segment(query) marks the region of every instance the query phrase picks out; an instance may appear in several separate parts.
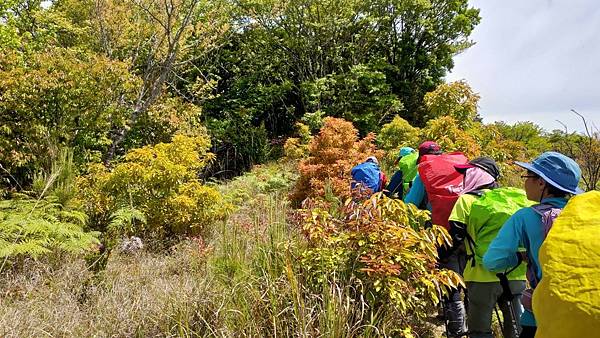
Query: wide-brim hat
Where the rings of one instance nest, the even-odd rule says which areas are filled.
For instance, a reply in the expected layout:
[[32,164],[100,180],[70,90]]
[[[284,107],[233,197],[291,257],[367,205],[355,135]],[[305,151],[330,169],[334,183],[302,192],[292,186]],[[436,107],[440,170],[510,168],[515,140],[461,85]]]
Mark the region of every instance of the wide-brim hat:
[[549,184],[565,192],[573,194],[579,194],[585,192],[577,186],[581,178],[581,170],[578,164],[572,159],[558,152],[545,152],[530,163],[522,162],[515,162],[515,164],[534,173],[544,179]]
[[496,180],[501,176],[500,171],[496,163],[492,158],[488,157],[479,157],[472,160],[465,164],[458,164],[454,166],[456,170],[461,172],[467,169],[477,167],[483,170],[492,176]]

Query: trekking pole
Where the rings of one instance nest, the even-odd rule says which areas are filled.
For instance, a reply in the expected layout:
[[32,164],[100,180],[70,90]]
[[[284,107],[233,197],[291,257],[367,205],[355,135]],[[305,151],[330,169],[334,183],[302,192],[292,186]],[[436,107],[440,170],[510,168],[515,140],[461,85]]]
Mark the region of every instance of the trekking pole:
[[[494,310],[499,324],[502,329],[504,326],[504,324],[500,317],[500,315],[498,309],[498,305],[494,306]],[[501,333],[504,338],[509,338],[505,336],[504,331],[504,330],[500,329]]]
[[501,301],[505,302],[509,309],[510,315],[511,318],[507,319],[506,317],[504,320],[505,322],[510,319],[511,329],[514,335],[514,337],[518,337],[520,333],[519,327],[517,323],[516,314],[512,300],[515,298],[510,288],[507,276],[508,273],[497,273],[496,275],[499,279],[503,291],[499,299]]

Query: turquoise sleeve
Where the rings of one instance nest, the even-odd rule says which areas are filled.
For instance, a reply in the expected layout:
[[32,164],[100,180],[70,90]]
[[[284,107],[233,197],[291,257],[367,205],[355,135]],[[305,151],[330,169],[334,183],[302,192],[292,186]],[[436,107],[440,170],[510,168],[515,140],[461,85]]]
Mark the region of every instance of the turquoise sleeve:
[[419,207],[422,203],[426,195],[425,187],[424,186],[419,174],[418,173],[413,182],[412,186],[409,190],[408,194],[405,196],[404,201],[406,204],[411,203]]
[[483,264],[486,269],[493,271],[502,272],[515,266],[519,263],[516,254],[521,243],[519,221],[519,212],[510,217],[506,222],[501,229],[496,237],[489,246],[483,258]]

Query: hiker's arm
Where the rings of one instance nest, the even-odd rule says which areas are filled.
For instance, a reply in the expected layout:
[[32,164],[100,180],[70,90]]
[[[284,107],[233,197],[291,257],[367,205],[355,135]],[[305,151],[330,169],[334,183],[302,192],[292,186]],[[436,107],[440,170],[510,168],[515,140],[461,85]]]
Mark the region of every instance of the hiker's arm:
[[390,180],[390,181],[385,190],[388,190],[384,193],[389,197],[391,197],[396,193],[398,193],[399,198],[402,198],[402,189],[403,179],[402,181],[403,174],[401,170],[397,170],[393,175]]
[[520,216],[518,212],[507,220],[496,237],[489,246],[488,249],[483,258],[483,264],[485,268],[491,271],[501,271],[516,266],[519,262],[517,255],[519,245],[521,241],[520,234]]
[[461,195],[454,205],[449,217],[449,233],[453,241],[452,251],[453,251],[459,248],[467,237],[467,225],[471,211],[471,208],[474,201],[474,197],[467,195]]
[[467,225],[464,223],[456,221],[451,220],[450,222],[449,220],[450,227],[449,234],[451,235],[453,242],[453,250],[457,249],[464,242],[467,232]]
[[452,246],[448,248],[449,247],[442,247],[437,251],[441,259],[445,259],[449,257],[461,246],[464,241],[466,233],[466,224],[460,222],[454,221],[449,221],[450,227],[449,233],[452,238]]
[[419,174],[414,178],[413,184],[408,193],[404,199],[405,204],[411,203],[417,206],[420,206],[424,199],[426,193],[425,188]]

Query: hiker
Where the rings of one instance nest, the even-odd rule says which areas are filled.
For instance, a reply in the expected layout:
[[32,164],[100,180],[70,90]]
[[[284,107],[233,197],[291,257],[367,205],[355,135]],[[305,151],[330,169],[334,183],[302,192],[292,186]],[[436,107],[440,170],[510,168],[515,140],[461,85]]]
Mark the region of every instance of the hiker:
[[[461,153],[454,153],[442,154],[440,146],[432,141],[425,141],[419,147],[418,172],[408,193],[404,199],[404,203],[411,203],[422,209],[427,209],[431,211],[432,223],[449,228],[448,218],[458,194],[449,190],[449,186],[459,186],[463,180],[462,174],[456,171],[454,165],[467,163],[467,158]],[[447,335],[458,337],[466,335],[465,307],[460,294],[460,289],[451,289],[449,295],[444,297],[442,301],[444,316],[447,321]],[[439,260],[439,266],[456,272],[461,276],[465,263],[464,255],[456,253]]]
[[[521,176],[525,179],[524,186],[528,199],[540,203],[530,207],[526,207],[519,210],[510,218],[506,222],[490,245],[483,258],[483,264],[485,268],[492,271],[501,272],[512,268],[517,265],[524,259],[527,263],[527,279],[531,288],[524,291],[522,297],[524,311],[520,319],[522,330],[520,337],[525,338],[534,338],[536,330],[536,322],[531,306],[531,296],[535,287],[542,278],[542,274],[538,256],[540,248],[553,221],[567,203],[567,195],[572,194],[578,194],[583,191],[578,187],[581,176],[581,170],[575,161],[568,157],[557,152],[545,152],[531,163],[516,162],[517,165],[527,170],[526,175]],[[520,246],[525,247],[526,252],[519,251]]]
[[417,164],[418,154],[412,147],[404,147],[400,149],[398,157],[394,163],[395,166],[399,164],[399,169],[394,173],[390,180],[390,182],[384,191],[386,195],[391,198],[403,198],[407,192],[417,174]]
[[378,159],[374,156],[369,156],[365,162],[359,164],[352,168],[351,173],[352,178],[351,189],[359,192],[361,196],[367,195],[369,196],[374,193],[381,191],[386,184],[387,180],[385,173],[380,169]]
[[488,157],[480,157],[472,160],[467,164],[455,166],[456,170],[464,175],[463,183],[457,200],[449,217],[450,231],[454,244],[451,249],[440,254],[446,257],[457,251],[466,250],[467,263],[462,275],[467,287],[467,324],[470,338],[493,338],[492,327],[492,316],[497,303],[503,314],[504,321],[502,329],[504,338],[517,338],[520,330],[518,319],[521,313],[520,295],[525,288],[525,265],[521,266],[507,275],[507,283],[502,285],[496,274],[484,268],[482,262],[483,254],[506,220],[522,207],[531,205],[523,190],[516,188],[499,188],[497,181],[500,175],[500,171],[495,161]]

